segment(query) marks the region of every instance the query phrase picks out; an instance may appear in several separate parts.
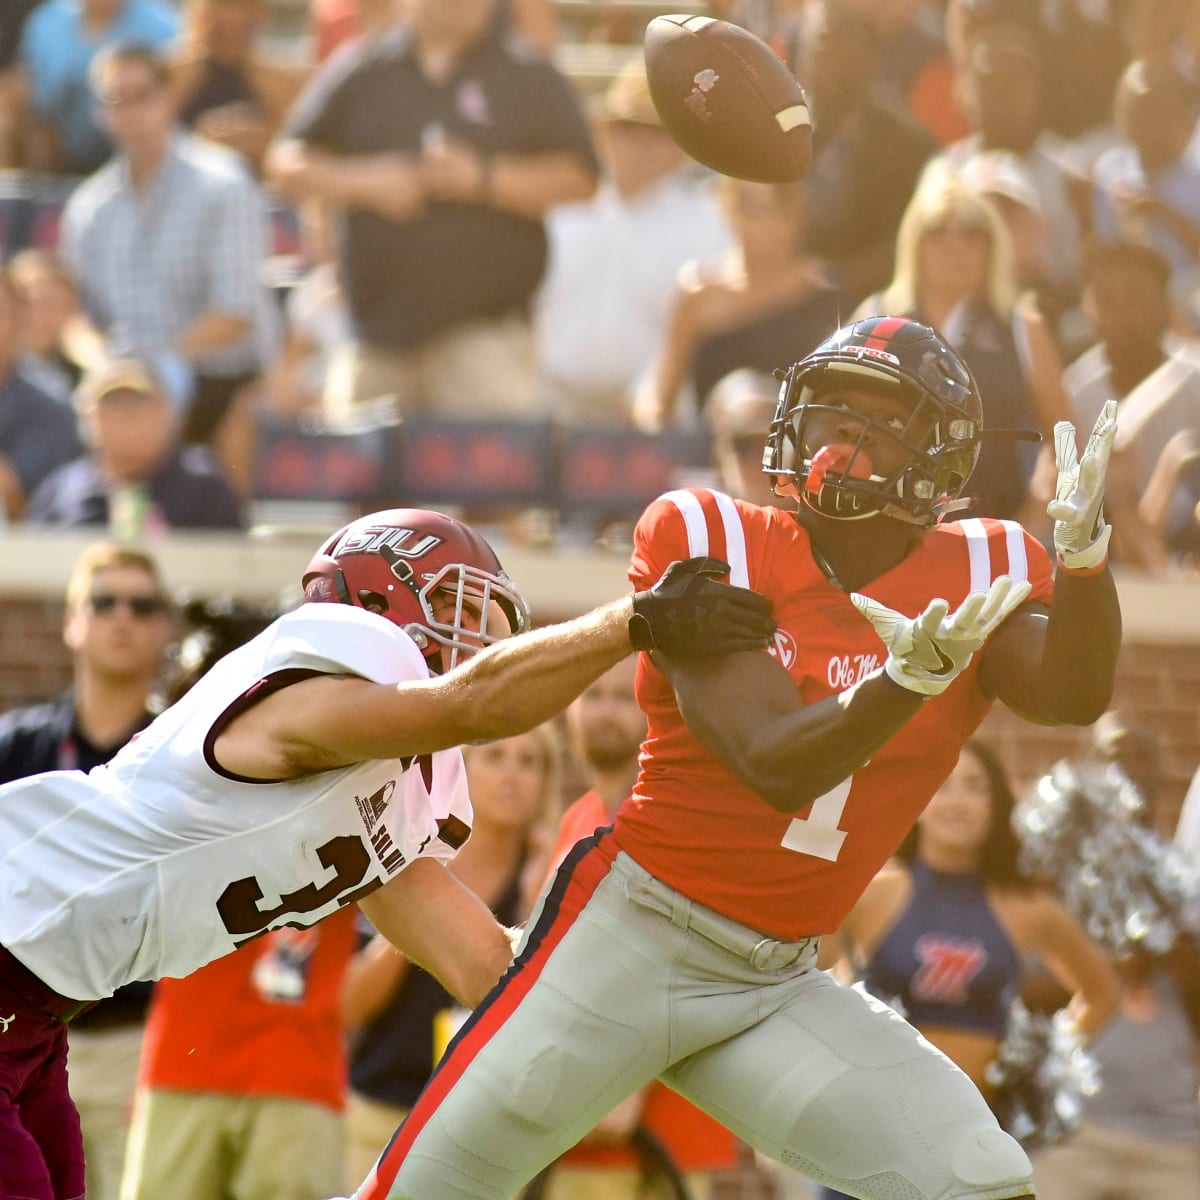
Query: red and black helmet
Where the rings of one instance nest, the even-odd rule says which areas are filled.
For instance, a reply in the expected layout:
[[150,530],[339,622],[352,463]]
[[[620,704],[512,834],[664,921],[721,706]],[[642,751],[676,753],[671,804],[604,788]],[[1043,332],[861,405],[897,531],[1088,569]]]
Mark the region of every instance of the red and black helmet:
[[[529,627],[529,605],[516,590],[489,544],[467,525],[445,514],[419,509],[391,509],[363,516],[337,531],[319,548],[302,576],[305,601],[346,603],[376,612],[407,631],[434,667],[439,663],[439,646],[451,647],[450,667],[463,655]],[[479,631],[463,626],[463,602],[468,597],[484,611]],[[491,601],[495,601],[507,619],[508,629],[500,635],[486,627]],[[432,599],[437,592],[455,602],[452,621],[437,620]]]
[[[979,390],[965,362],[932,327],[906,318],[872,317],[842,327],[786,372],[764,451],[763,471],[776,477],[775,491],[801,499],[821,514],[840,519],[859,519],[881,513],[916,524],[932,524],[944,514],[966,506],[969,500],[958,500],[978,460],[984,412]],[[900,397],[907,403],[910,415],[905,429],[899,432],[866,420],[857,444],[828,463],[816,463],[806,455],[805,422],[811,411],[835,411],[821,398],[834,390],[859,389]],[[869,428],[898,442],[908,454],[904,463],[887,477],[876,474],[862,447]]]

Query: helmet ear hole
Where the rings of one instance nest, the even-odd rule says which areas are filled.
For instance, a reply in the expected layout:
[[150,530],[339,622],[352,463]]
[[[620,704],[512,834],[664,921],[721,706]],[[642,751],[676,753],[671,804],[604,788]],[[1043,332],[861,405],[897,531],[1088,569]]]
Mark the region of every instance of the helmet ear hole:
[[368,589],[359,589],[357,593],[358,600],[363,608],[381,615],[386,614],[389,607],[388,600],[382,593]]

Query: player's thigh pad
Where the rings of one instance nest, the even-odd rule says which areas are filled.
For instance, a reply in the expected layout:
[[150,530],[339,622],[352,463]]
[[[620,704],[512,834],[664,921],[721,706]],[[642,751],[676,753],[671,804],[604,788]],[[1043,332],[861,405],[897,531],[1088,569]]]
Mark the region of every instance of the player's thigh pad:
[[667,989],[687,935],[658,916],[630,913],[622,880],[608,875],[573,913],[568,902],[555,912],[544,906],[536,916],[538,926],[502,988],[491,994],[456,1038],[375,1171],[380,1184],[359,1189],[360,1200],[402,1197],[406,1200],[507,1200],[519,1187],[581,1138],[622,1099],[655,1076],[666,1066],[670,1036]]
[[697,1053],[662,1078],[767,1155],[839,1190],[871,1200],[1003,1200],[1032,1193],[1030,1163],[1018,1143],[1002,1130],[969,1078],[886,1005],[855,989],[842,987],[824,972],[812,970],[799,982],[791,998],[754,1027],[723,1044]]

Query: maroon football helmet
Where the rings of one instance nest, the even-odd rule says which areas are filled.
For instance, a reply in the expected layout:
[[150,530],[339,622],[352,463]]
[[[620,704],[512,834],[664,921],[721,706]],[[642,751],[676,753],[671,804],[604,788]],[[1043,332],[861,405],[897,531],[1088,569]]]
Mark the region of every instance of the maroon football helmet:
[[[403,628],[422,650],[432,669],[440,669],[439,646],[451,647],[450,666],[454,666],[459,657],[529,627],[529,609],[487,542],[467,525],[447,515],[422,509],[391,509],[363,516],[335,532],[319,549],[304,572],[302,584],[306,601],[348,603],[376,612]],[[489,601],[495,601],[508,619],[508,632],[499,635],[488,630]],[[479,632],[463,626],[464,599],[471,598],[484,612]],[[435,617],[433,597],[436,592],[455,602],[452,621],[440,621]]]

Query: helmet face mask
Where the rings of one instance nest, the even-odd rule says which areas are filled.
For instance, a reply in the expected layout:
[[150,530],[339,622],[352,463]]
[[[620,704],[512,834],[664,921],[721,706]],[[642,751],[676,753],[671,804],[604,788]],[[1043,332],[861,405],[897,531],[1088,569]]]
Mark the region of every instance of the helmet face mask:
[[[927,525],[970,502],[959,498],[978,458],[983,404],[966,364],[931,327],[899,318],[870,318],[841,329],[785,374],[763,456],[763,472],[775,476],[775,492],[792,496],[823,516],[841,520],[859,520],[883,514],[911,524]],[[896,415],[884,418],[836,398],[849,392],[884,397]],[[853,439],[837,438],[832,431],[850,412],[856,432]],[[869,448],[882,460],[879,471]]]
[[[423,622],[406,625],[405,630],[424,651],[428,643],[449,648],[450,652],[446,669],[452,669],[460,658],[528,628],[528,606],[515,590],[506,573],[492,574],[467,564],[446,564],[420,587],[418,595],[426,618]],[[478,616],[477,628],[465,622],[469,613]],[[505,623],[501,633],[493,630],[498,615]],[[439,619],[438,612],[452,609],[448,620]]]
[[529,609],[487,542],[468,526],[444,514],[424,510],[404,509],[375,513],[352,522],[331,536],[312,559],[302,578],[306,601],[347,603],[374,612],[404,629],[420,648],[432,670],[441,670],[446,647],[445,669],[452,669],[462,657],[530,627]]

